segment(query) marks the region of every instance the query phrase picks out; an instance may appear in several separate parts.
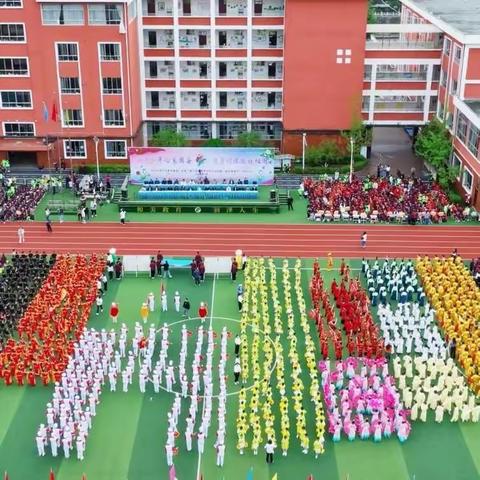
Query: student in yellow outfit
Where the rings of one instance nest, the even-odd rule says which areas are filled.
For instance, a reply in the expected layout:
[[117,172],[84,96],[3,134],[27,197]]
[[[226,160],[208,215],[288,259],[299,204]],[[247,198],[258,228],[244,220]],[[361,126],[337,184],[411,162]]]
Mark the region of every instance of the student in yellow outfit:
[[147,323],[148,318],[149,310],[147,303],[144,302],[141,307],[140,310],[140,315],[142,319],[144,324]]

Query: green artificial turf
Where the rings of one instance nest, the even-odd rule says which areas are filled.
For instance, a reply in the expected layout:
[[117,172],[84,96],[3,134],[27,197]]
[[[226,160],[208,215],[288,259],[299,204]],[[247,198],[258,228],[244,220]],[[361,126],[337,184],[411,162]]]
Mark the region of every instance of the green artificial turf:
[[[110,394],[107,380],[88,440],[84,462],[78,461],[75,456],[67,460],[60,456],[54,459],[48,454],[42,458],[37,457],[34,438],[38,424],[45,421],[45,405],[51,399],[52,387],[0,387],[0,472],[7,469],[10,480],[47,480],[50,468],[54,470],[57,480],[81,480],[83,472],[91,480],[168,480],[168,470],[165,459],[166,416],[174,397],[163,391],[155,395],[150,383],[144,396],[139,392],[136,380],[137,368],[128,394],[121,392],[121,381],[117,385],[117,392]],[[224,469],[216,467],[213,443],[215,438],[216,422],[213,418],[200,465],[203,480],[245,480],[250,467],[254,468],[254,480],[270,480],[275,472],[280,480],[302,480],[312,473],[316,480],[434,480],[475,480],[480,478],[480,424],[449,423],[447,415],[443,424],[435,424],[431,414],[426,423],[414,422],[410,438],[402,446],[395,437],[377,444],[370,440],[349,442],[344,438],[335,445],[326,433],[326,453],[316,460],[312,453],[304,456],[296,443],[293,422],[289,456],[283,457],[277,452],[273,466],[267,467],[262,448],[256,457],[248,449],[242,457],[237,453],[235,425],[238,404],[236,396],[229,396],[227,406],[227,433],[225,463]],[[213,280],[213,275],[207,275],[206,282],[196,288],[187,270],[172,270],[174,279],[163,281],[170,299],[176,289],[183,296],[188,295],[192,303],[192,310],[196,310],[200,301],[206,301],[210,308],[214,330],[219,333],[224,324],[233,334],[240,328],[237,322],[220,318],[240,319],[235,296],[236,285],[224,274]],[[92,314],[89,325],[97,329],[112,327],[107,311],[111,301],[117,300],[120,310],[119,323],[127,322],[131,334],[135,321],[139,320],[139,307],[151,290],[158,296],[162,280],[130,275],[120,281],[111,281],[105,300],[105,312],[98,316]],[[196,451],[186,452],[183,434],[176,441],[180,453],[174,458],[178,480],[195,480],[199,461]],[[165,321],[172,323],[182,319],[169,304],[168,314],[160,313],[157,301],[157,311],[148,319],[159,326]],[[172,327],[170,357],[178,359],[181,323]],[[232,378],[233,336],[228,346],[230,355],[227,367],[229,392],[237,389]],[[302,279],[307,304],[311,261],[305,261]],[[326,287],[336,275],[336,271],[323,271]],[[285,374],[288,378],[288,348],[284,341]],[[309,414],[307,427],[312,438],[314,427]],[[297,330],[299,348],[303,343],[303,331]],[[183,403],[180,427],[189,404]],[[186,323],[190,330],[195,330],[198,320]],[[355,275],[360,265],[357,260],[351,263]],[[306,367],[303,372],[306,390],[309,384]],[[277,280],[281,283],[281,270],[277,270]],[[312,323],[310,331],[315,340],[315,329]],[[284,293],[280,285],[279,294],[282,302]],[[189,344],[189,355],[193,350],[192,340]],[[297,300],[292,290],[293,306]],[[274,410],[278,421],[279,412]]]

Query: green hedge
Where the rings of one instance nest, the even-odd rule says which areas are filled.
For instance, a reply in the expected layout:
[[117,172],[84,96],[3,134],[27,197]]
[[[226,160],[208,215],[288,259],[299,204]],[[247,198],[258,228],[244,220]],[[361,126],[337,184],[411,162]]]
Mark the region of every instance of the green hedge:
[[[291,173],[300,174],[304,173],[307,174],[333,174],[338,171],[341,174],[348,174],[350,171],[350,163],[344,164],[338,165],[338,164],[319,167],[314,167],[306,165],[305,169],[303,170],[301,165],[295,165],[290,171]],[[364,168],[368,163],[368,159],[362,157],[358,157],[354,162],[354,171],[358,171]]]
[[[126,173],[124,174],[130,173],[130,168],[128,164],[110,164],[108,165],[100,165],[99,169],[101,173]],[[94,174],[97,172],[96,165],[92,164],[87,164],[89,165],[85,165],[79,166],[74,168],[74,171],[81,174]]]

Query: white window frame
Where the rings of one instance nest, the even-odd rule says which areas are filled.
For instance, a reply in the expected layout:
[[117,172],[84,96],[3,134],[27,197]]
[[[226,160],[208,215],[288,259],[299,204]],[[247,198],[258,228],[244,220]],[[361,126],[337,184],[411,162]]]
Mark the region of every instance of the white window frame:
[[[62,26],[60,27],[69,26],[80,26],[85,25],[85,12],[82,3],[68,3],[61,2],[57,3],[45,3],[41,4],[41,10],[42,26],[48,26],[46,27],[55,26]],[[82,10],[82,20],[80,24],[80,22],[74,23],[46,23],[44,17],[44,7],[51,7],[56,5],[61,7],[60,8],[67,6],[71,7],[72,6],[80,6]]]
[[[121,62],[122,60],[122,56],[121,43],[119,42],[99,42],[98,44],[100,61],[103,62]],[[107,59],[103,58],[102,53],[102,45],[117,45],[118,47],[118,59]]]
[[0,26],[5,25],[22,25],[23,29],[24,40],[0,40],[0,44],[23,44],[27,43],[27,34],[25,24],[24,22],[2,22],[1,21]]
[[[85,124],[84,113],[82,108],[65,108],[61,110],[61,114],[62,128],[84,128]],[[82,118],[82,123],[80,124],[70,125],[65,122],[65,118],[64,113],[65,110],[78,110],[81,112]]]
[[[123,109],[121,108],[117,108],[109,109],[111,108],[107,109],[104,109],[102,117],[102,123],[104,128],[124,128],[126,124],[125,119],[125,113]],[[115,124],[111,125],[106,123],[106,118],[105,112],[108,110],[120,111],[122,114],[122,124]]]
[[[34,104],[32,90],[21,90],[3,89],[1,90],[0,91],[0,109],[5,110],[33,110],[33,106]],[[2,92],[14,92],[23,93],[28,92],[30,96],[30,106],[28,107],[12,107],[4,106],[3,103],[1,96]]]
[[[463,48],[457,44],[454,44],[453,51],[453,59],[454,63],[460,64],[462,59],[463,52]],[[457,52],[460,52],[460,56],[458,59],[457,56]]]
[[[93,3],[88,5],[87,14],[88,21],[88,25],[95,26],[116,26],[120,25],[124,22],[123,15],[123,10],[120,6],[120,4],[104,3]],[[107,5],[114,6],[119,16],[119,21],[114,23],[108,23],[112,19],[107,19]],[[95,15],[91,16],[91,13],[94,13],[94,10],[100,8],[98,7],[103,7],[104,18],[99,21],[95,19]]]
[[[23,8],[23,0],[15,0],[20,2],[20,5],[9,6],[3,5],[0,4],[0,9],[18,9]],[[8,0],[2,0],[5,1],[10,1]],[[8,123],[13,123],[11,122],[10,122]]]
[[454,152],[452,154],[451,161],[451,163],[450,161],[452,167],[456,167],[458,165],[456,164],[458,161],[459,173],[457,177],[456,177],[459,182],[462,176],[463,164],[463,163],[460,157]]
[[[462,186],[466,192],[470,194],[471,193],[473,189],[474,177],[471,171],[470,171],[464,164],[463,167],[461,175],[461,182]],[[465,173],[467,173],[471,176],[472,180],[472,184],[470,188],[467,188],[465,185],[464,176],[465,178]]]
[[1,59],[10,60],[16,60],[14,59],[26,60],[27,66],[27,72],[28,73],[19,75],[12,73],[14,74],[1,74],[0,72],[0,77],[3,78],[7,78],[16,77],[14,78],[30,77],[29,59],[28,57],[20,56],[3,56],[5,57],[0,57],[0,61]]
[[[74,159],[78,158],[79,159],[83,159],[87,158],[87,151],[86,140],[84,139],[69,139],[67,140],[63,140],[63,144],[64,156],[67,159]],[[84,146],[84,155],[82,156],[68,156],[66,147],[68,142],[82,142]]]
[[[123,94],[123,85],[122,78],[121,76],[119,77],[102,77],[102,94],[105,95],[119,95]],[[106,91],[109,89],[105,89],[104,85],[104,81],[108,80],[112,80],[113,79],[119,79],[120,81],[120,87],[119,91],[111,92],[113,91]]]
[[[446,37],[444,39],[444,43],[442,51],[442,54],[448,57],[452,54],[452,42],[450,38]],[[448,52],[447,51],[446,46],[449,45]]]
[[3,135],[8,138],[32,138],[32,136],[18,136],[8,135],[6,132],[6,127],[5,129],[6,124],[28,124],[33,126],[33,137],[37,136],[36,135],[36,127],[35,122],[12,121],[5,121],[3,122],[2,123],[2,127]]
[[[80,78],[78,77],[60,77],[60,86],[61,92],[62,94],[71,95],[76,95],[81,94],[81,87]],[[71,91],[71,89],[65,90],[63,85],[62,84],[62,80],[65,79],[73,79],[71,78],[76,78],[78,81],[78,91]]]
[[[127,146],[127,142],[126,140],[108,139],[104,140],[104,145],[105,159],[123,159],[128,158]],[[111,142],[122,142],[125,146],[125,154],[122,156],[114,156],[108,155],[108,153],[107,144]]]
[[[56,42],[55,45],[55,50],[57,62],[78,62],[79,60],[79,43],[77,42]],[[60,58],[59,47],[61,45],[75,45],[76,47],[76,57],[78,57],[74,60],[68,59],[69,60],[62,59]]]

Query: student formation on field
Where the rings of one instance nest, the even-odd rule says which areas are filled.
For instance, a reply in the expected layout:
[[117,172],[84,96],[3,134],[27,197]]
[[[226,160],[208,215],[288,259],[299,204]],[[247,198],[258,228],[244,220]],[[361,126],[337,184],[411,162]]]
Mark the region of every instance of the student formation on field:
[[[175,457],[195,450],[203,454],[207,438],[213,437],[218,467],[223,466],[227,434],[226,409],[228,388],[239,384],[248,374],[250,358],[242,353],[252,340],[245,333],[235,336],[225,328],[217,333],[209,320],[209,307],[205,301],[195,305],[178,290],[168,291],[162,280],[172,278],[171,265],[160,251],[150,259],[150,278],[162,278],[160,293],[146,292],[131,333],[124,321],[120,302],[109,306],[111,328],[99,331],[86,327],[92,307],[97,315],[104,311],[103,300],[111,282],[123,278],[123,261],[111,252],[106,258],[25,253],[0,258],[0,375],[6,385],[54,384],[52,399],[47,403],[45,420],[39,427],[35,438],[38,454],[84,457],[92,424],[101,403],[101,390],[128,392],[134,381],[143,394],[150,388],[156,394],[171,396],[172,403],[167,415],[167,431],[163,446],[168,467],[173,466]],[[333,441],[372,440],[376,443],[394,436],[403,444],[415,429],[415,422],[478,422],[480,418],[480,355],[480,290],[480,260],[475,258],[465,264],[455,250],[451,257],[419,257],[415,259],[362,260],[358,278],[343,261],[336,278],[327,286],[317,261],[310,275],[311,310],[304,309],[297,321],[286,291],[288,359],[300,368],[302,351],[298,349],[294,326],[300,321],[308,347],[304,360],[314,369],[309,374],[318,392],[308,393],[319,400],[317,421],[326,418],[326,429]],[[258,279],[249,280],[247,292],[236,276],[246,268],[247,258],[233,258],[230,273],[233,294],[246,327],[254,307],[257,323],[280,337],[283,331],[279,322],[283,311],[277,287],[274,262],[267,264],[272,281],[267,290],[257,284],[267,273],[262,263],[254,263]],[[271,406],[260,414],[249,413],[257,394],[260,409],[263,394],[274,399],[272,388],[260,386],[264,374],[252,367],[259,386],[253,386],[253,398],[240,387],[245,417],[263,422],[276,416]],[[246,424],[242,452],[248,444],[248,428],[252,428],[255,450],[263,446],[270,463],[278,445],[272,428],[256,431],[255,423]],[[193,285],[201,285],[205,278],[205,259],[197,251],[190,264]],[[302,449],[308,453],[308,427],[302,428],[304,393],[295,408]],[[285,288],[302,290],[300,265],[294,265],[295,285],[290,285],[288,263],[282,267]],[[269,355],[284,348],[278,339],[272,345],[258,341],[253,352]],[[290,405],[286,396],[277,409],[284,431],[293,431],[284,417]],[[274,325],[267,323],[268,310],[256,302],[272,295]],[[158,309],[170,317],[158,330],[150,318]],[[288,453],[290,435],[278,436],[283,455]],[[300,370],[291,377],[300,390],[304,389]],[[313,452],[323,453],[323,428]],[[275,376],[281,379],[283,363],[277,363]],[[180,342],[176,354],[171,353],[174,341]],[[177,336],[171,321],[179,323]],[[212,418],[218,419],[212,432]]]

